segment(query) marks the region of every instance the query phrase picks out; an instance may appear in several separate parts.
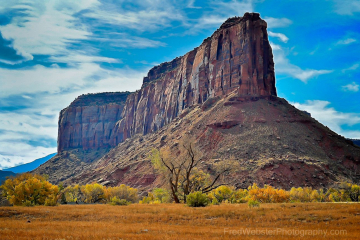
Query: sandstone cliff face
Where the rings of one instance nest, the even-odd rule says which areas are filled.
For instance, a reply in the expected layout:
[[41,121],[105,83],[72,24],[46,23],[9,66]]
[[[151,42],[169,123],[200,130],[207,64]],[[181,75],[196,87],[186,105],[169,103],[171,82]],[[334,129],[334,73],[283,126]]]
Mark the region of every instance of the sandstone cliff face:
[[108,147],[113,146],[112,139],[114,139],[114,134],[113,130],[117,121],[121,118],[121,114],[123,110],[127,96],[131,93],[125,92],[123,93],[104,93],[83,95],[74,100],[70,105],[70,106],[62,110],[59,117],[58,142],[58,153],[65,149],[79,148],[88,149],[95,149],[101,147]]
[[196,104],[200,104],[213,97],[226,95],[235,90],[242,96],[276,96],[274,66],[272,52],[268,39],[266,22],[260,19],[259,14],[253,13],[246,13],[243,18],[238,17],[227,20],[211,37],[207,39],[198,47],[181,57],[160,65],[150,70],[147,77],[145,77],[142,88],[134,94],[129,95],[122,116],[116,127],[116,138],[112,141],[115,145],[138,133],[145,134],[156,131],[173,120],[185,109]]
[[71,148],[94,149],[101,147],[114,147],[128,138],[136,134],[146,134],[156,131],[180,115],[183,110],[191,106],[205,102],[209,98],[226,95],[235,90],[240,96],[276,96],[274,66],[272,53],[267,34],[267,24],[255,13],[247,13],[242,17],[229,18],[212,36],[208,38],[198,47],[181,57],[155,67],[149,71],[148,76],[144,78],[142,89],[132,94],[115,93],[111,95],[89,95],[85,100],[83,95],[77,99],[67,108],[61,111],[59,121],[59,130],[58,151]]

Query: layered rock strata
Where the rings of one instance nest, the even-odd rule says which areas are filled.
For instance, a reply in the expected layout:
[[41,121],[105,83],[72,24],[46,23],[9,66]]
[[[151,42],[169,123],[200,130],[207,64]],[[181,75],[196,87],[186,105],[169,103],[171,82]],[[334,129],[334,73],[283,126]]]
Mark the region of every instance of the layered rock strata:
[[114,129],[117,122],[121,117],[122,112],[124,108],[126,100],[130,92],[125,92],[121,93],[105,93],[81,95],[76,99],[66,108],[61,111],[59,116],[58,141],[58,153],[65,149],[81,148],[86,150],[114,146],[113,140],[114,138]]
[[[142,88],[134,93],[121,95],[120,102],[101,104],[83,106],[74,104],[77,100],[81,102],[82,97],[76,100],[67,108],[60,113],[58,151],[73,148],[94,149],[106,146],[113,147],[136,134],[145,134],[156,131],[180,115],[183,110],[196,104],[200,104],[213,97],[222,96],[234,91],[244,97],[257,97],[276,96],[274,65],[272,51],[268,39],[266,22],[256,13],[247,13],[242,17],[229,18],[212,36],[208,38],[198,47],[181,57],[155,67],[149,71],[148,75],[144,78]],[[125,105],[122,101],[127,97]]]

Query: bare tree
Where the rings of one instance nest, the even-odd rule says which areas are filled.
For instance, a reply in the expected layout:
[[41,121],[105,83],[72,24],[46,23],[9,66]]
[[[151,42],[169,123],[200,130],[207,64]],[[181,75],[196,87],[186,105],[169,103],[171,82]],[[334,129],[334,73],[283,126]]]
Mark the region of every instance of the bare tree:
[[202,168],[201,170],[202,154],[192,141],[186,141],[186,140],[179,144],[179,149],[172,153],[169,148],[161,149],[163,150],[154,149],[150,157],[154,167],[166,180],[175,203],[186,202],[186,196],[193,191],[199,191],[206,193],[222,185],[229,184],[229,182],[224,180],[224,176],[233,169],[233,161],[225,160],[216,165],[211,174],[203,172]]

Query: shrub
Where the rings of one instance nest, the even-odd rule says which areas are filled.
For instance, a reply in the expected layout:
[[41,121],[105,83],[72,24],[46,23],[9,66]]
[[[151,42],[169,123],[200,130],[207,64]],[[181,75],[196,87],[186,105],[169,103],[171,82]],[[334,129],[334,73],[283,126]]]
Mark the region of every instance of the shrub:
[[138,202],[141,204],[149,204],[155,200],[154,195],[150,192],[149,192],[147,197],[142,197],[144,198],[140,201]]
[[43,205],[48,206],[57,206],[57,202],[59,198],[57,197],[59,196],[53,195],[49,196],[49,197],[45,199],[45,204]]
[[67,203],[73,203],[77,202],[81,200],[81,187],[79,185],[75,185],[73,186],[68,186],[68,187],[64,189],[63,194]]
[[290,191],[290,198],[291,202],[310,202],[312,201],[312,197],[316,197],[316,193],[313,193],[314,190],[312,188],[308,187],[303,188],[299,187],[300,188],[292,188]]
[[105,189],[105,196],[107,200],[108,201],[112,201],[110,200],[114,197],[116,197],[119,199],[125,199],[126,201],[134,203],[138,201],[138,191],[136,188],[132,188],[123,184],[122,185],[115,187],[110,187]]
[[155,199],[155,201],[157,201],[161,203],[166,203],[170,202],[171,197],[169,193],[166,189],[160,188],[155,188],[152,192],[153,195]]
[[245,203],[247,202],[248,192],[246,189],[239,189],[235,191],[234,191],[230,199],[230,202],[233,203]]
[[218,198],[213,198],[211,204],[214,205],[220,205],[220,202],[216,199]]
[[152,192],[149,192],[147,197],[143,197],[143,199],[138,203],[142,204],[146,204],[163,203],[169,203],[171,199],[171,197],[169,193],[166,189],[159,188],[155,188]]
[[34,205],[34,203],[30,202],[32,201],[26,200],[22,203],[22,206],[29,207],[35,206]]
[[196,192],[191,193],[187,196],[186,201],[187,205],[191,207],[203,207],[207,206],[210,202],[210,201],[206,194],[201,193],[203,192],[198,191]]
[[85,198],[85,202],[90,203],[97,203],[102,201],[105,200],[105,193],[104,186],[101,186],[103,185],[96,183],[92,183],[94,184],[88,184],[84,186],[81,186],[81,192],[84,194]]
[[8,200],[11,204],[16,205],[30,206],[39,205],[43,205],[48,197],[53,196],[57,196],[59,192],[58,186],[50,184],[43,176],[26,173],[15,177],[7,179],[1,187],[3,190],[3,194]]
[[341,194],[341,201],[350,201],[357,202],[359,201],[360,191],[360,186],[354,184],[342,182],[337,186],[336,187]]
[[255,207],[259,207],[260,205],[260,203],[258,201],[254,200],[249,200],[248,203],[248,205],[250,208]]
[[126,206],[131,204],[131,202],[130,202],[125,199],[120,199],[115,196],[111,198],[110,203],[110,204],[114,206],[117,205]]
[[262,203],[278,203],[287,202],[290,200],[290,196],[289,192],[286,191],[281,189],[276,189],[271,186],[267,185],[264,185],[264,188],[260,188],[254,183],[253,185],[248,188],[249,199],[261,202]]
[[360,201],[360,186],[358,185],[357,185],[353,184],[355,185],[351,185],[350,193],[350,197],[352,201],[356,202]]
[[220,186],[217,188],[211,191],[208,195],[208,196],[213,202],[216,198],[216,202],[220,203],[226,201],[226,200],[230,200],[232,197],[234,192],[234,188],[232,187],[227,186],[223,185],[225,186]]

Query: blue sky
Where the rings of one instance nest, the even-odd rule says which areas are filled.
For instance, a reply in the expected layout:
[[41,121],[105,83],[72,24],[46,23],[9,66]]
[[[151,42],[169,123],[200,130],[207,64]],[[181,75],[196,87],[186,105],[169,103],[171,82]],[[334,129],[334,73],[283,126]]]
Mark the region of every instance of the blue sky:
[[121,0],[0,0],[0,169],[28,162],[56,151],[58,111],[68,106],[73,99],[80,94],[110,91],[133,91],[141,88],[142,78],[152,66],[182,55],[200,45],[203,39],[211,35],[228,17],[241,16],[246,12],[258,12],[268,23],[269,38],[273,48],[278,95],[286,99],[298,108],[311,112],[312,116],[336,132],[348,138],[360,138],[360,1],[340,0],[297,1],[263,0],[202,1],[142,0],[129,1]]

